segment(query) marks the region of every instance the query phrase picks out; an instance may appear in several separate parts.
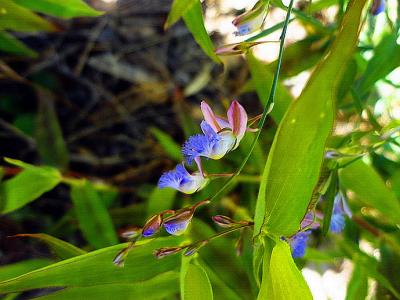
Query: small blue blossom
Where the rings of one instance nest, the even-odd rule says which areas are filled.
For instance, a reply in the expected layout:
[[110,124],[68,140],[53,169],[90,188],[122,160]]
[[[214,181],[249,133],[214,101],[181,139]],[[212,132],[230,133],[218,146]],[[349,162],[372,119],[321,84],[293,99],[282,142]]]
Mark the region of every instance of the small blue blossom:
[[330,225],[330,230],[334,233],[339,233],[344,230],[345,224],[345,219],[344,215],[346,215],[351,218],[352,214],[342,193],[340,192],[335,196],[332,215]]
[[289,243],[291,247],[292,251],[292,257],[295,258],[303,257],[305,253],[305,250],[307,246],[307,242],[311,233],[311,229],[306,231],[300,232],[297,233],[289,239]]
[[175,170],[169,171],[163,174],[160,178],[158,184],[158,188],[163,188],[170,187],[180,191],[187,194],[191,194],[195,192],[200,190],[205,187],[209,180],[203,176],[200,172],[196,172],[191,174],[186,170],[183,164],[177,165]]
[[213,159],[219,159],[223,157],[226,153],[233,149],[236,143],[236,139],[231,131],[223,131],[217,134],[210,125],[206,122],[202,120],[201,127],[204,134],[200,134],[196,135],[190,137],[187,142],[183,145],[182,152],[188,164],[191,164],[196,158],[201,156]]

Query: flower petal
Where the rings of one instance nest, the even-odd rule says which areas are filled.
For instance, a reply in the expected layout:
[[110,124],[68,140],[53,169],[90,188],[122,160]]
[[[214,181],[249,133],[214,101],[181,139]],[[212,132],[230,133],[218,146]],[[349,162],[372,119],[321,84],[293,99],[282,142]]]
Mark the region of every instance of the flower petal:
[[238,101],[234,100],[236,101],[233,101],[227,113],[229,123],[233,133],[237,138],[237,143],[241,140],[245,133],[247,129],[247,123],[248,119],[247,114],[244,108],[240,105]]
[[204,118],[204,119],[212,128],[216,133],[222,129],[219,124],[217,120],[217,118],[210,106],[204,101],[202,101],[201,104],[201,110],[203,114]]

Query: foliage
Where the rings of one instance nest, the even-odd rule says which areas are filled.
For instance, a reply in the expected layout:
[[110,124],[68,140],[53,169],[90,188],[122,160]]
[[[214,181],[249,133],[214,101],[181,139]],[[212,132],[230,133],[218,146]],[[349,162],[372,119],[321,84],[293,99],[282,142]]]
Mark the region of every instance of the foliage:
[[[154,175],[160,178],[158,186],[151,184],[135,185],[134,197],[144,199],[124,207],[122,187],[113,182],[77,175],[70,161],[72,155],[63,134],[63,125],[50,89],[38,81],[17,77],[19,81],[29,85],[39,96],[34,133],[30,137],[42,162],[33,164],[6,157],[0,173],[0,213],[9,218],[22,221],[30,209],[51,191],[62,188],[70,200],[68,210],[45,233],[23,232],[8,238],[26,242],[33,240],[50,251],[47,259],[29,259],[0,267],[0,294],[11,296],[33,290],[51,288],[37,299],[312,299],[312,293],[301,271],[303,267],[325,268],[337,265],[346,258],[355,266],[347,288],[347,299],[366,299],[371,278],[377,283],[376,299],[400,299],[400,282],[396,272],[400,262],[400,170],[400,125],[394,114],[381,108],[397,105],[382,91],[386,85],[397,87],[391,78],[400,61],[399,33],[400,11],[391,13],[392,4],[382,10],[382,1],[376,1],[371,9],[364,0],[312,2],[304,9],[297,8],[293,0],[287,6],[278,0],[259,0],[254,7],[233,19],[240,42],[215,49],[211,36],[207,31],[201,2],[196,0],[174,0],[164,26],[170,30],[181,19],[212,64],[229,66],[230,62],[225,56],[242,54],[249,72],[246,83],[235,91],[243,96],[251,91],[258,96],[262,114],[252,117],[243,102],[232,101],[225,117],[218,117],[206,101],[200,104],[204,119],[201,123],[201,133],[190,136],[181,148],[167,128],[149,127],[149,132],[170,162],[179,164],[172,170]],[[39,54],[19,40],[17,32],[60,31],[54,20],[42,14],[58,18],[93,17],[102,15],[81,0],[56,1],[0,0],[0,51],[35,58]],[[270,45],[262,39],[276,31],[280,31],[278,59],[268,65],[257,58],[255,47]],[[300,94],[295,100],[287,88],[287,80],[305,71],[311,75]],[[305,30],[306,38],[287,44],[286,33],[291,30],[294,19]],[[263,23],[272,10],[284,10],[286,19],[264,30]],[[198,128],[196,118],[181,115],[182,128]],[[329,24],[317,15],[335,7],[338,12]],[[378,29],[377,17],[384,21],[383,29]],[[118,232],[128,242],[119,244]],[[365,243],[376,252],[367,252]],[[12,126],[21,135],[17,123]]]

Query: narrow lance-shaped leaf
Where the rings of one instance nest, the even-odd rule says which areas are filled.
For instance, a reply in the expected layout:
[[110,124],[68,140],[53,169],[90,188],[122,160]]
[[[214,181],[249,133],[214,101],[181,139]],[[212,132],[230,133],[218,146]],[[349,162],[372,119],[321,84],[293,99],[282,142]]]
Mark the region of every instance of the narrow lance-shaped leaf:
[[39,197],[44,193],[52,189],[61,182],[61,175],[58,170],[48,167],[38,167],[15,160],[10,159],[6,159],[7,162],[26,168],[15,176],[2,182],[0,185],[0,213],[8,213],[20,208]]
[[0,281],[2,281],[16,277],[37,269],[44,267],[52,263],[52,261],[48,259],[28,259],[30,260],[26,260],[11,264],[1,266],[0,269]]
[[59,239],[47,234],[40,233],[38,234],[18,234],[13,237],[28,237],[37,239],[47,244],[51,250],[58,258],[62,259],[66,259],[77,256],[82,255],[87,252],[69,243]]
[[[307,284],[293,260],[289,245],[284,241],[276,239],[276,243],[272,250],[272,252],[269,260],[265,257],[263,272],[263,280],[257,300],[279,300],[283,299],[288,300],[295,300],[300,299],[305,300],[309,300],[313,299]],[[268,277],[265,281],[264,277]]]
[[168,28],[178,21],[186,11],[192,7],[195,3],[199,1],[200,0],[174,0],[166,22],[164,26],[166,30]]
[[37,0],[33,1],[27,0],[13,0],[18,4],[24,7],[34,11],[62,18],[67,18],[89,16],[98,16],[104,13],[94,9],[88,5],[82,0],[65,0],[61,1],[55,0]]
[[151,300],[168,299],[174,299],[174,296],[179,292],[178,283],[178,273],[171,271],[160,274],[153,278],[143,281],[130,283],[116,284],[108,284],[100,286],[77,287],[67,288],[57,292],[41,297],[34,299],[43,300],[54,300],[87,299],[105,300],[116,299],[132,300],[141,299]]
[[6,52],[19,55],[22,55],[34,58],[37,57],[37,53],[33,50],[28,47],[12,35],[4,31],[0,31],[0,50]]
[[31,11],[17,4],[11,0],[2,0],[0,3],[1,14],[0,15],[0,29],[7,29],[15,31],[28,32],[49,31],[53,31],[56,29],[55,26],[43,18],[42,18]]
[[194,38],[203,50],[211,59],[217,63],[221,63],[219,57],[215,54],[214,50],[214,46],[205,28],[204,23],[201,4],[200,1],[196,1],[183,15],[183,18],[187,27],[192,34]]
[[358,38],[361,13],[365,4],[365,0],[354,0],[350,2],[339,33],[326,59],[318,65],[299,98],[291,104],[280,125],[274,139],[262,178],[256,209],[254,234],[259,235],[263,227],[269,232],[276,235],[290,236],[299,229],[299,225],[306,212],[314,188],[317,183],[321,165],[323,160],[325,142],[332,129],[334,117],[334,107],[335,91],[345,65],[351,57]]
[[341,170],[339,174],[340,184],[348,190],[353,192],[358,200],[367,205],[377,209],[393,223],[400,224],[400,204],[395,195],[385,184],[376,171],[370,166],[366,164],[361,160],[356,161]]
[[99,248],[118,243],[117,236],[110,216],[105,205],[90,182],[84,181],[72,185],[71,192],[71,198],[74,204],[74,209],[81,229],[84,236],[93,247]]
[[119,268],[112,263],[113,259],[117,253],[128,245],[127,243],[121,244],[106,248],[68,259],[11,279],[4,281],[0,283],[0,294],[16,292],[40,288],[51,287],[77,287],[100,286],[117,283],[124,283],[124,284],[148,280],[162,273],[170,271],[176,270],[179,265],[179,256],[173,255],[166,257],[161,260],[157,260],[153,254],[156,249],[169,246],[176,246],[183,242],[183,238],[178,237],[174,238],[159,238],[155,240],[140,242],[130,251],[126,259],[125,268]]
[[54,105],[55,99],[51,93],[43,89],[38,88],[37,92],[39,99],[35,136],[39,153],[44,163],[50,165],[55,166],[61,169],[66,169],[68,166],[68,152]]

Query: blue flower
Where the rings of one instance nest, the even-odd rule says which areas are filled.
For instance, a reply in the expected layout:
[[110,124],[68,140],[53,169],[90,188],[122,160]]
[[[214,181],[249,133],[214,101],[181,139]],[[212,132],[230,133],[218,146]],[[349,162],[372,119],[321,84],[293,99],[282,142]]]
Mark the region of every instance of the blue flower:
[[331,215],[330,230],[334,233],[339,233],[344,230],[345,224],[345,219],[344,215],[346,215],[351,218],[352,215],[350,210],[344,197],[340,191],[335,197],[334,201],[333,210],[332,217]]
[[160,178],[158,184],[158,188],[163,188],[170,187],[180,191],[187,194],[191,194],[200,190],[205,187],[209,180],[209,179],[204,177],[200,172],[196,172],[191,174],[186,170],[183,164],[177,165],[175,170],[169,171],[163,174]]
[[233,149],[236,143],[236,138],[231,131],[226,130],[219,133],[216,133],[208,123],[202,120],[201,127],[204,134],[200,134],[196,135],[190,137],[187,142],[183,145],[182,152],[188,164],[190,164],[197,158],[201,156],[217,160],[218,159],[222,158],[225,154]]
[[289,243],[291,247],[292,251],[292,257],[295,258],[303,257],[305,253],[305,250],[307,246],[307,242],[311,233],[311,230],[306,230],[308,231],[299,232],[290,238],[289,239]]

